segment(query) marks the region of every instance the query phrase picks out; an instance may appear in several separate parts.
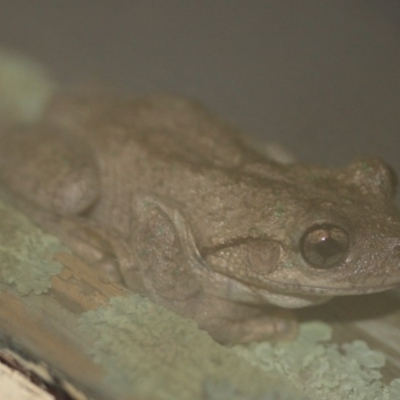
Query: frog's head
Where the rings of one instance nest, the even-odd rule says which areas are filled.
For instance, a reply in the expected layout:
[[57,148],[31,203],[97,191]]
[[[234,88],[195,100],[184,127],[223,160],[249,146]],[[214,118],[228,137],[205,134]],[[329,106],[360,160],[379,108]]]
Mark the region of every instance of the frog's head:
[[394,202],[395,177],[390,168],[377,159],[368,158],[351,163],[347,168],[336,171],[299,165],[292,166],[284,185],[280,186],[279,191],[289,203],[281,209],[284,218],[280,220],[276,212],[266,216],[271,227],[268,233],[242,239],[229,245],[207,250],[203,256],[208,268],[231,279],[231,288],[235,287],[232,297],[240,298],[240,291],[250,290],[253,294],[274,304],[286,307],[300,307],[321,302],[335,295],[362,294],[381,291],[400,284],[400,216]]

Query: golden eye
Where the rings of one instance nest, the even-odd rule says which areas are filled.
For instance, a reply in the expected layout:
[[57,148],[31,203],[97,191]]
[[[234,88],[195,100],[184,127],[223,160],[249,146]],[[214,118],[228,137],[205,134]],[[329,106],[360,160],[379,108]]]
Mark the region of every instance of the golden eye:
[[349,248],[349,238],[347,232],[342,228],[336,225],[326,223],[315,225],[306,230],[300,241],[300,247],[301,253],[305,261],[312,266],[319,269],[328,269],[339,265],[347,256]]

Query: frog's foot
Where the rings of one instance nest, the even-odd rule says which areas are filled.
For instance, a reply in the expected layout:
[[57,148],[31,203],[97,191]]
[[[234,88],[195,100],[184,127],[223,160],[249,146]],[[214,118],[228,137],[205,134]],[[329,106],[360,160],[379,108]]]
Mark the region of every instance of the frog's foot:
[[90,241],[82,238],[82,235],[77,236],[66,233],[62,233],[59,237],[73,252],[76,255],[80,258],[87,264],[97,270],[99,279],[104,283],[123,283],[124,281],[119,268],[119,263],[115,255],[112,254],[108,251],[100,250],[99,245],[94,245],[92,237]]
[[281,309],[277,309],[272,313],[256,319],[242,322],[248,332],[243,332],[241,343],[266,340],[273,341],[287,341],[292,340],[298,335],[298,323],[292,311]]
[[107,284],[110,283],[123,283],[124,281],[120,271],[118,262],[115,258],[109,257],[105,257],[92,265],[97,269],[99,274],[99,278],[102,282]]
[[235,321],[224,319],[215,319],[204,324],[200,324],[200,328],[207,330],[216,341],[224,344],[228,344],[268,341],[287,341],[292,340],[298,335],[298,324],[292,312],[288,310],[279,309],[275,311],[253,319]]
[[127,284],[126,278],[129,278],[129,287],[132,291],[140,293],[144,292],[144,287],[140,272],[135,261],[135,257],[132,248],[126,242],[119,232],[108,227],[107,228],[96,222],[82,217],[65,217],[60,219],[57,229],[57,235],[70,249],[87,263],[95,268],[99,273],[99,278],[106,283],[122,283]]
[[[42,208],[22,196],[16,196],[7,190],[0,183],[0,198],[11,204],[31,218],[36,225],[45,231],[56,236],[62,242],[75,254],[90,266],[94,267],[99,273],[99,277],[103,282],[112,283],[124,283],[123,275],[121,272],[121,266],[129,271],[132,256],[129,248],[117,232],[105,228],[100,224],[82,217],[74,216],[65,217],[57,215]],[[137,285],[142,287],[142,282]]]

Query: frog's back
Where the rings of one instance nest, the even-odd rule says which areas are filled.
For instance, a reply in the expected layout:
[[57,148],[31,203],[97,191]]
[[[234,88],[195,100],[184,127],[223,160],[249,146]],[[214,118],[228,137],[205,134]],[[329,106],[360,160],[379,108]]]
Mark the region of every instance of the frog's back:
[[[63,124],[81,125],[83,134],[88,136],[93,145],[103,147],[99,151],[109,151],[114,148],[129,146],[136,144],[158,156],[186,161],[192,164],[211,165],[226,167],[234,167],[240,164],[248,152],[254,153],[244,146],[237,130],[226,122],[218,118],[197,103],[177,96],[165,95],[152,95],[133,100],[109,97],[86,97],[82,99],[67,99],[61,102],[62,106],[52,115]],[[76,115],[73,121],[67,119],[72,115]],[[75,113],[74,108],[79,114]]]

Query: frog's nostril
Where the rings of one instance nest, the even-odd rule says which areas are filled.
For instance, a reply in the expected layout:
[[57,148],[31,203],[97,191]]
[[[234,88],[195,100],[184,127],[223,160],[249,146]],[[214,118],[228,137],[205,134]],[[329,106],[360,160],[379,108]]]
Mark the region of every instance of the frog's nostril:
[[387,255],[386,260],[385,260],[388,267],[391,268],[392,272],[391,273],[398,276],[398,274],[400,270],[400,244],[395,244],[392,248],[391,252]]

